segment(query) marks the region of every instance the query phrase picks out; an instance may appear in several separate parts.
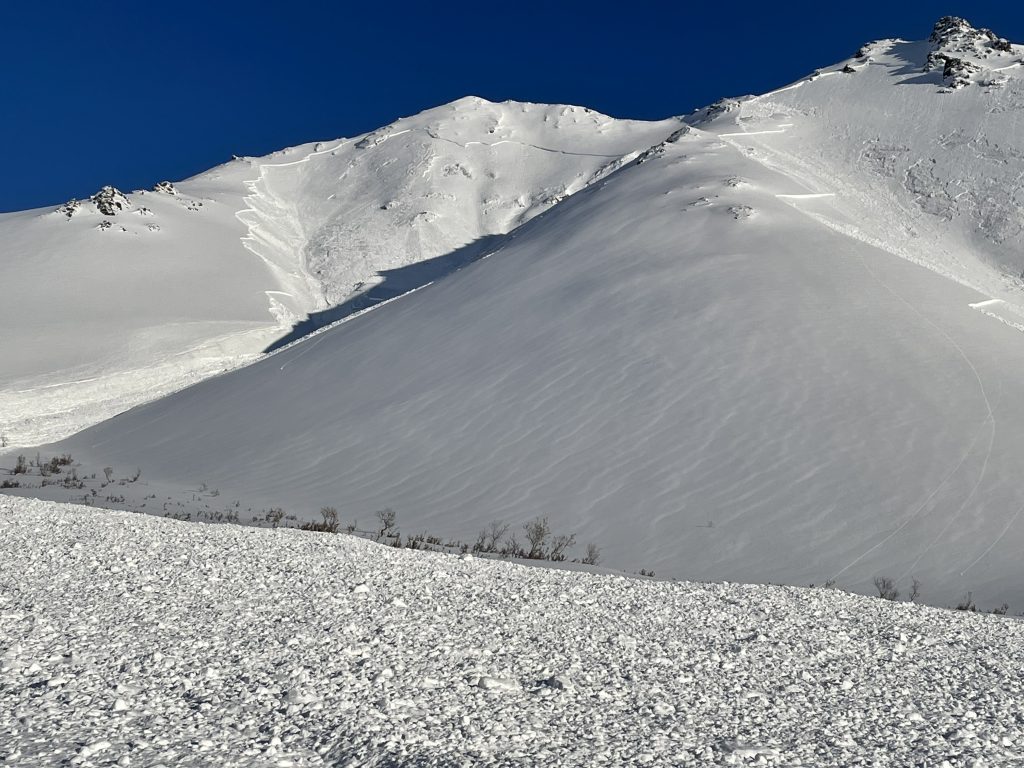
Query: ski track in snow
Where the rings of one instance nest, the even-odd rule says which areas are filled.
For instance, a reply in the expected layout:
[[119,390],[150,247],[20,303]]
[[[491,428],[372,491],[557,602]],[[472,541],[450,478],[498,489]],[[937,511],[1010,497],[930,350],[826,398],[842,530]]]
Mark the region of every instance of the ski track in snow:
[[691,768],[745,764],[789,766],[911,765],[1012,765],[1024,761],[1024,725],[1018,717],[1024,682],[1017,671],[1024,648],[1024,624],[1013,619],[878,600],[825,589],[660,582],[389,548],[351,536],[183,523],[143,515],[3,497],[0,510],[0,710],[5,713],[0,755],[6,764],[35,766],[323,766],[676,766]]

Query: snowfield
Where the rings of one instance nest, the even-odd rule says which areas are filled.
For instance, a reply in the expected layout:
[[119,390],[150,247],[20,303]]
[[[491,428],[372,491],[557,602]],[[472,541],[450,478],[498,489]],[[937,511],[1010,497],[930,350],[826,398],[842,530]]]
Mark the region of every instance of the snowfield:
[[187,180],[127,194],[108,188],[89,199],[50,208],[0,215],[0,285],[4,285],[0,324],[19,330],[0,339],[0,431],[14,445],[33,445],[58,439],[134,406],[256,359],[264,350],[332,320],[417,287],[481,256],[500,236],[606,175],[680,127],[679,119],[652,122],[617,120],[581,107],[508,102],[497,104],[470,97],[403,119],[364,136],[292,147],[262,158],[239,158]]
[[498,561],[390,549],[350,536],[189,524],[142,515],[7,498],[0,502],[0,749],[5,765],[324,766],[694,766],[1009,765],[1024,762],[1024,720],[1020,712],[1024,625],[1011,619],[894,603],[820,589],[654,582],[619,576],[529,568]]
[[[692,128],[513,231],[495,253],[417,291],[221,377],[208,380],[41,449],[45,457],[70,452],[87,476],[111,465],[119,478],[142,472],[141,482],[102,491],[134,508],[174,514],[240,505],[246,522],[274,506],[308,519],[324,505],[336,507],[345,522],[388,506],[399,512],[403,530],[471,541],[493,520],[514,525],[545,514],[555,528],[601,546],[607,566],[689,580],[818,584],[834,578],[844,588],[871,593],[874,576],[893,577],[905,595],[915,577],[924,584],[923,601],[949,606],[971,591],[984,607],[1024,608],[1019,552],[1024,546],[1019,456],[1024,455],[1024,334],[975,306],[992,298],[827,225],[846,216],[840,197],[822,197],[710,131]],[[37,479],[18,492],[80,502],[87,491],[38,486]],[[192,503],[201,484],[220,491],[220,498]]]

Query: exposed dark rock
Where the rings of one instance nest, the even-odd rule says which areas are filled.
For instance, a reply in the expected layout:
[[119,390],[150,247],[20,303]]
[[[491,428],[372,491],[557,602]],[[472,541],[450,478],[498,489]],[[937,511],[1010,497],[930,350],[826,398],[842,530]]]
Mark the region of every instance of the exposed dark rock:
[[119,190],[114,187],[108,185],[101,188],[98,192],[91,196],[90,200],[95,204],[100,213],[107,216],[113,216],[120,212],[131,208],[131,204],[127,197]]
[[76,199],[72,199],[55,209],[55,212],[63,214],[69,219],[81,211],[81,202]]

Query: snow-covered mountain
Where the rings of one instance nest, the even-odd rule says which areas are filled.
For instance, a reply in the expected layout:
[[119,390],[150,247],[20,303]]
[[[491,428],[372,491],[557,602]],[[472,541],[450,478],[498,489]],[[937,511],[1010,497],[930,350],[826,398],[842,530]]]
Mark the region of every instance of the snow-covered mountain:
[[819,70],[807,78],[762,96],[724,100],[687,118],[692,124],[714,131],[759,163],[778,169],[813,192],[835,195],[841,214],[822,214],[827,225],[1001,298],[1020,304],[1024,265],[1024,46],[1011,44],[988,30],[977,30],[962,19],[945,16],[926,41],[881,40],[864,45],[853,58]]
[[127,194],[108,186],[86,200],[0,217],[0,282],[4,287],[0,324],[18,330],[0,338],[0,430],[14,444],[27,445],[53,440],[194,381],[256,358],[263,350],[308,330],[310,314],[321,323],[420,285],[482,254],[495,236],[504,234],[604,175],[680,127],[678,119],[652,123],[613,119],[584,108],[516,103],[493,104],[477,98],[467,98],[394,123],[364,136],[295,147],[264,158],[240,158],[186,181]]
[[[875,576],[889,576],[905,591],[916,578],[927,602],[952,603],[970,590],[983,604],[1024,606],[1018,551],[1024,546],[1024,493],[1018,457],[1024,454],[1024,341],[1020,302],[1020,180],[1023,176],[1024,49],[955,19],[943,19],[929,42],[872,42],[854,57],[771,94],[724,101],[688,117],[687,123],[621,124],[589,113],[529,108],[540,114],[576,115],[578,135],[612,136],[603,151],[590,139],[543,145],[545,158],[590,164],[571,168],[573,197],[551,206],[563,183],[531,175],[532,198],[521,209],[495,208],[495,232],[540,212],[508,236],[488,243],[489,256],[401,299],[350,319],[258,362],[124,414],[42,451],[72,454],[87,474],[108,466],[143,478],[95,501],[167,513],[212,506],[258,512],[277,505],[306,518],[328,504],[352,520],[386,506],[399,510],[404,530],[469,539],[494,520],[520,524],[538,515],[601,546],[608,566],[686,579],[823,583],[869,591]],[[276,204],[264,212],[256,252],[287,242],[292,226],[325,260],[305,256],[330,302],[344,300],[363,277],[329,259],[334,242],[353,242],[342,207],[322,215],[286,213],[290,200],[323,199],[332,187],[312,170],[318,162],[350,167],[343,153],[414,140],[400,122],[351,146],[313,148],[313,158],[261,176]],[[368,239],[393,254],[424,225],[440,238],[450,230],[389,189],[350,202],[377,216],[403,216]],[[472,188],[480,209],[438,197],[438,210],[486,215],[487,175],[472,158],[441,179]],[[516,127],[486,152],[522,151],[542,142]],[[453,129],[424,140],[476,152],[476,140]],[[405,180],[421,176],[424,166],[394,150],[410,164],[393,172]],[[652,146],[627,162],[593,155],[629,156],[645,139]],[[461,234],[436,249],[459,248],[473,237]],[[473,110],[517,111],[519,106],[475,104]],[[18,491],[81,496],[51,487]]]

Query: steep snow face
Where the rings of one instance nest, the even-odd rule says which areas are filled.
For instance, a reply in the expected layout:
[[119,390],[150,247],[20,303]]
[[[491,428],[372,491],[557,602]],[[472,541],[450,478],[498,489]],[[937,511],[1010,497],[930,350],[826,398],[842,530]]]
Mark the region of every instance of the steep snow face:
[[[546,514],[555,529],[601,545],[607,566],[691,579],[820,583],[833,577],[843,586],[870,592],[875,575],[893,577],[904,592],[917,577],[929,602],[953,603],[969,590],[988,604],[1024,605],[1018,555],[1024,543],[1019,457],[1024,454],[1024,350],[1021,333],[997,301],[820,223],[854,225],[839,199],[767,167],[723,136],[695,129],[642,154],[635,162],[517,229],[496,254],[376,311],[364,314],[250,366],[123,415],[42,452],[71,452],[86,475],[112,465],[120,477],[141,468],[142,480],[104,490],[98,501],[176,513],[222,507],[256,515],[272,505],[306,518],[326,504],[362,521],[384,506],[398,510],[403,530],[471,540],[493,520],[521,523]],[[35,487],[29,482],[17,492],[79,498],[90,491]],[[221,495],[194,502],[201,482]]]
[[1024,49],[953,16],[941,19],[928,42],[885,40],[865,45],[856,56],[774,92],[760,96],[720,102],[715,109],[702,110],[686,119],[720,135],[756,160],[799,180],[811,191],[833,194],[845,219],[831,218],[826,222],[849,234],[1018,305],[1023,303],[1024,250]]
[[[265,158],[242,158],[178,184],[161,183],[152,191],[127,194],[108,186],[85,201],[72,201],[57,208],[0,216],[0,283],[6,288],[0,322],[19,331],[0,338],[0,431],[21,445],[53,440],[141,402],[252,359],[310,314],[341,303],[373,302],[370,289],[385,281],[387,295],[395,295],[468,262],[493,245],[486,237],[506,233],[677,129],[678,120],[650,123],[616,120],[582,108],[512,103],[495,104],[471,97],[400,121],[365,136],[292,148]],[[422,270],[401,269],[426,262]]]
[[1008,619],[863,598],[832,590],[663,582],[523,567],[490,560],[395,550],[346,536],[197,525],[32,501],[0,500],[0,634],[0,708],[6,713],[2,756],[15,765],[336,766],[683,766],[784,765],[843,766],[877,764],[879,755],[893,765],[1015,765],[1022,759],[1020,656],[1024,651],[1024,623]]
[[389,279],[402,279],[401,268],[446,256],[461,264],[478,256],[486,236],[506,233],[664,139],[681,124],[676,120],[648,123],[613,119],[585,108],[509,102],[498,104],[472,97],[401,120],[356,139],[317,145],[299,161],[266,162],[260,166],[260,178],[254,185],[253,210],[243,216],[254,232],[250,244],[257,252],[300,251],[316,285],[322,290],[322,307],[343,303]]

